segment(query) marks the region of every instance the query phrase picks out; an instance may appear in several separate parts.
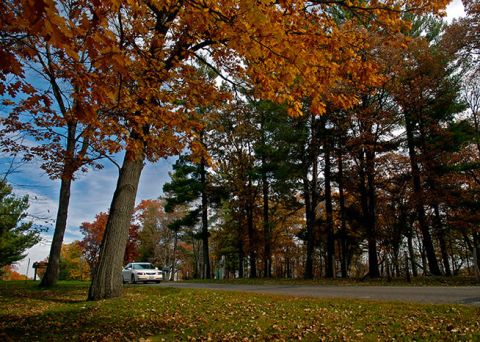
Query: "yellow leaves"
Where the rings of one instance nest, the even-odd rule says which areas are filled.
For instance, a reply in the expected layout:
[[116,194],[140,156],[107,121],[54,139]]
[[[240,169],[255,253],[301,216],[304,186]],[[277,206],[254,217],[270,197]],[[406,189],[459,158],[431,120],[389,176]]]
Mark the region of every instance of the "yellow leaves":
[[325,114],[326,110],[326,104],[316,97],[315,96],[312,100],[311,107],[311,112],[316,115],[321,115]]
[[289,115],[292,117],[299,117],[303,115],[302,104],[300,101],[295,101],[292,105],[287,108],[288,115]]

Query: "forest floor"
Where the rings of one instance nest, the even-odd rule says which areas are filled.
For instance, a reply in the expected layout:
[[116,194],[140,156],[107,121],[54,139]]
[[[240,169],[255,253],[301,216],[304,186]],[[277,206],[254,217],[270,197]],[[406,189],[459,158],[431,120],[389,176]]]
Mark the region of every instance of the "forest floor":
[[88,282],[61,282],[53,289],[40,289],[34,281],[0,282],[0,341],[62,341],[66,340],[97,341],[119,341],[123,340],[148,341],[234,341],[293,340],[300,339],[309,341],[334,340],[480,340],[480,307],[451,304],[418,304],[395,302],[381,302],[362,300],[303,298],[278,295],[220,291],[200,289],[183,289],[152,286],[125,285],[124,295],[120,298],[92,302],[86,301]]

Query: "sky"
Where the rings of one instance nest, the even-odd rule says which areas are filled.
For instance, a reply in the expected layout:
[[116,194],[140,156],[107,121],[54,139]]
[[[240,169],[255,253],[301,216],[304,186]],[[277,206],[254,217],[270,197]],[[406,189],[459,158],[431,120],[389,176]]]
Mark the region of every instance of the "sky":
[[[39,168],[39,164],[35,162],[30,162],[22,167],[8,179],[17,195],[29,194],[30,200],[29,213],[35,222],[49,227],[48,232],[42,233],[43,241],[27,251],[27,257],[17,264],[17,271],[32,277],[34,272],[31,266],[33,262],[43,260],[48,256],[52,237],[57,206],[59,187],[59,180],[53,181]],[[92,222],[98,213],[108,211],[115,187],[118,175],[118,169],[112,164],[105,164],[105,168],[101,170],[79,175],[77,180],[72,183],[71,196],[67,227],[64,238],[64,243],[69,243],[83,238],[78,228],[82,222]],[[137,205],[141,200],[158,198],[162,193],[163,184],[169,179],[168,173],[171,169],[174,162],[173,158],[159,160],[156,164],[148,163],[145,167],[140,180],[139,190],[136,199]],[[447,8],[447,21],[450,22],[454,19],[464,15],[463,6],[460,0],[453,0]],[[6,160],[0,158],[0,173],[5,170]]]

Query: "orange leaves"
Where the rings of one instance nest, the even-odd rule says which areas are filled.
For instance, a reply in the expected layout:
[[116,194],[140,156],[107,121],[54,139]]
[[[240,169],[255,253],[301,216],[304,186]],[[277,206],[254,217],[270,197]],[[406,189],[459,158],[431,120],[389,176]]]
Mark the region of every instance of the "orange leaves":
[[[201,117],[196,110],[208,110],[228,100],[226,92],[219,87],[217,76],[199,76],[199,67],[233,78],[255,82],[255,96],[288,104],[290,116],[302,115],[302,100],[311,99],[311,112],[322,116],[328,103],[337,108],[349,108],[358,100],[348,92],[355,86],[374,87],[382,82],[373,48],[375,32],[380,27],[383,32],[397,31],[403,24],[399,10],[414,8],[439,12],[448,1],[410,0],[406,3],[392,0],[387,2],[351,0],[339,3],[309,4],[309,10],[305,10],[306,2],[301,0],[292,1],[212,0],[200,2],[149,1],[143,2],[128,0],[80,1],[70,8],[55,0],[25,0],[14,2],[4,13],[22,13],[1,23],[4,30],[31,35],[33,44],[38,44],[37,49],[47,44],[51,45],[53,60],[45,65],[63,83],[69,84],[75,105],[68,111],[68,115],[91,127],[91,131],[99,133],[91,139],[106,140],[104,146],[110,151],[118,150],[127,143],[130,150],[145,150],[152,160],[179,150],[181,143],[188,141]],[[25,50],[13,52],[0,49],[0,71],[22,76],[22,61],[36,58],[38,51]],[[7,88],[1,78],[0,92],[10,91],[13,95],[21,86]],[[362,19],[368,19],[368,29],[363,26]],[[23,87],[25,94],[33,91],[28,87]],[[97,141],[94,145],[100,147],[103,142]],[[344,13],[346,18],[332,14]],[[135,142],[132,134],[142,140]]]
[[303,115],[302,103],[297,101],[292,104],[294,105],[289,106],[287,110],[289,115],[292,117],[298,117]]

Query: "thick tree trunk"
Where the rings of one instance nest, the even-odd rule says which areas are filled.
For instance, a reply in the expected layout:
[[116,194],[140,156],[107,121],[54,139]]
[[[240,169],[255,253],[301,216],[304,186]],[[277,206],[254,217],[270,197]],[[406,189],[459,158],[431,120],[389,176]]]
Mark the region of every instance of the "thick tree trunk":
[[324,168],[325,190],[325,201],[326,215],[327,237],[327,247],[326,270],[326,278],[334,278],[335,241],[334,238],[333,211],[332,199],[331,190],[331,175],[330,146],[330,140],[327,136],[324,143],[324,152],[325,164]]
[[40,284],[41,287],[50,287],[55,285],[59,278],[59,265],[62,245],[67,222],[69,202],[70,198],[71,178],[69,177],[61,180],[60,195],[54,234],[50,250],[47,268]]
[[203,276],[206,280],[211,278],[211,271],[209,255],[209,243],[208,220],[208,204],[206,190],[206,179],[205,160],[202,156],[200,166],[200,174],[202,190],[201,192],[202,210],[202,238],[203,258],[204,268],[203,272]]
[[428,262],[428,266],[431,274],[436,275],[441,275],[436,256],[431,235],[425,218],[424,201],[424,196],[421,183],[420,174],[420,170],[418,164],[413,132],[413,124],[409,114],[405,113],[405,121],[406,125],[407,141],[409,153],[411,168],[413,187],[415,198],[415,205],[417,213],[417,217],[422,235],[423,239],[422,240]]
[[136,155],[130,152],[127,152],[120,172],[118,181],[109,211],[109,215],[105,231],[100,250],[98,265],[89,290],[89,300],[97,300],[121,296],[123,289],[121,275],[123,259],[128,238],[128,233],[134,208],[138,185],[145,157]]

